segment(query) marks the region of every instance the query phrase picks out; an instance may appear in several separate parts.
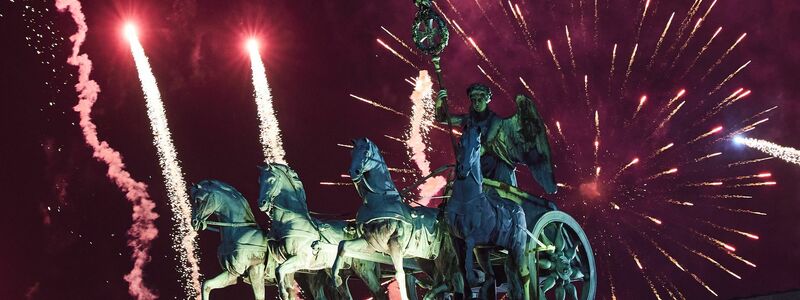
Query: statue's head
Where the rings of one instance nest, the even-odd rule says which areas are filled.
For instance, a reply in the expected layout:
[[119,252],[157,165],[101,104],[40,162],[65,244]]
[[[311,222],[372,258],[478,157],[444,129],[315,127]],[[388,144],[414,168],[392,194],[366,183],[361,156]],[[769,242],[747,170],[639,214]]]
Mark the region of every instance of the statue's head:
[[352,140],[353,148],[351,155],[351,164],[349,168],[349,174],[352,180],[357,181],[361,179],[364,174],[377,166],[379,161],[380,161],[377,155],[379,151],[373,142],[367,138],[360,138]]
[[286,187],[298,193],[304,189],[297,173],[286,165],[278,163],[269,163],[263,166],[258,166],[260,172],[259,179],[259,196],[257,204],[260,210],[269,213],[275,200]]
[[200,231],[206,228],[206,219],[216,211],[218,205],[212,196],[211,181],[205,180],[197,184],[193,184],[190,188],[190,194],[192,209],[191,224],[194,230]]
[[471,109],[477,112],[482,112],[486,110],[491,99],[492,94],[491,89],[487,86],[483,84],[479,83],[472,83],[467,89],[467,93],[470,99],[471,103]]

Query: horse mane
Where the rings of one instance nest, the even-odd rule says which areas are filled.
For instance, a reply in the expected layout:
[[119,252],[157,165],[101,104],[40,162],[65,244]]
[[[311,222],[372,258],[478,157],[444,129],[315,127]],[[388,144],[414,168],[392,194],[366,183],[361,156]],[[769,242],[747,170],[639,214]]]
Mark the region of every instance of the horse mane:
[[[202,188],[206,190],[210,193],[220,193],[225,195],[228,202],[232,202],[230,204],[239,204],[245,206],[245,220],[255,222],[255,218],[250,207],[248,202],[241,192],[240,192],[232,186],[228,184],[221,181],[211,179],[213,180],[205,180],[199,184]],[[239,200],[239,203],[232,203],[236,200]],[[208,186],[204,185],[205,182]]]

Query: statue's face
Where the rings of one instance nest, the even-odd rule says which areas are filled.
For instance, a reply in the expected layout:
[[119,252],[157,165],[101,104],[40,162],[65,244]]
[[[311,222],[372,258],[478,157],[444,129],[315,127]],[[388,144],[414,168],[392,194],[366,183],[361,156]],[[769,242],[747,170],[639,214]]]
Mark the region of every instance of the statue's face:
[[477,112],[482,112],[486,110],[488,106],[488,102],[490,101],[489,94],[484,91],[475,89],[468,94],[472,104],[472,109]]

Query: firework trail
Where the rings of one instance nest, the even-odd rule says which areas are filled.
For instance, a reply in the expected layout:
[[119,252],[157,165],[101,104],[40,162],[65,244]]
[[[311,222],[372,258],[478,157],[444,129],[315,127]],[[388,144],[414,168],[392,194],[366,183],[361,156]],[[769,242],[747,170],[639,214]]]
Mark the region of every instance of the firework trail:
[[534,43],[533,42],[533,37],[527,24],[520,8],[517,4],[515,4],[516,12],[513,8],[512,10],[518,17],[521,24],[521,28],[522,28],[524,33],[526,42],[529,47],[532,51],[536,51],[537,50]]
[[719,27],[712,36],[700,50],[698,53],[689,65],[686,70],[680,77],[682,80],[685,76],[689,75],[688,74],[695,65],[704,52],[705,52],[713,41],[721,31],[723,27]]
[[536,98],[535,94],[531,88],[529,86],[522,78],[523,77],[519,77],[520,82],[522,83],[526,90],[527,91],[529,92],[533,100],[534,99]]
[[552,44],[550,40],[547,40],[547,43],[548,49],[551,55],[556,67],[560,73],[562,78],[562,82],[566,80],[560,64],[557,59],[556,55],[553,50]]
[[638,114],[646,101],[647,101],[647,96],[645,95],[643,95],[640,99],[639,103],[632,117],[632,119],[635,119]]
[[[789,147],[785,147],[768,141],[738,136],[733,139],[735,143],[744,145],[765,153],[770,156],[779,158],[785,161],[796,165],[800,165],[800,150]],[[765,160],[771,158],[763,158],[759,160]]]
[[485,75],[489,81],[493,83],[496,86],[505,94],[508,96],[510,95],[506,89],[501,85],[490,75],[479,65],[477,65],[477,67],[481,73]]
[[712,95],[721,89],[724,84],[734,77],[742,70],[748,66],[751,62],[752,61],[748,61],[728,76],[713,89],[708,95],[710,96]]
[[637,43],[638,44],[643,23],[646,17],[648,8],[650,4],[650,0],[646,0],[645,4],[640,21],[637,27],[637,31],[635,37],[635,43]]
[[410,52],[416,54],[416,51],[415,51],[387,29],[383,26],[381,26],[381,29],[384,31],[389,35],[397,42]]
[[133,262],[133,266],[130,272],[123,277],[128,283],[128,291],[130,295],[140,300],[156,299],[157,295],[143,283],[143,269],[150,260],[150,248],[158,233],[154,223],[158,216],[154,211],[155,205],[147,191],[147,185],[132,178],[131,174],[126,170],[120,153],[112,148],[108,143],[99,139],[96,126],[91,119],[92,107],[97,100],[100,89],[98,84],[90,78],[92,67],[92,62],[87,54],[80,54],[80,49],[86,38],[88,27],[79,1],[62,0],[56,1],[55,5],[59,11],[69,11],[79,30],[69,38],[74,42],[71,54],[67,60],[68,64],[78,67],[78,82],[75,86],[78,96],[78,104],[73,108],[79,115],[79,122],[86,144],[90,146],[93,151],[93,157],[108,165],[107,176],[124,192],[126,197],[133,207],[132,222],[131,228],[127,231],[128,237],[127,244],[132,250],[131,258]]
[[613,77],[613,76],[615,69],[615,63],[617,48],[617,44],[615,43],[613,47],[609,74],[608,85],[608,96],[611,96]]
[[701,135],[689,142],[689,144],[699,141],[699,140],[709,136],[722,130],[723,130],[723,126],[719,126]]
[[250,39],[247,44],[251,62],[252,76],[252,81],[255,93],[255,101],[257,105],[258,115],[260,122],[260,135],[259,137],[265,157],[265,163],[279,163],[286,164],[285,156],[285,152],[283,148],[279,125],[273,106],[271,92],[267,80],[265,68],[260,56],[256,40]]
[[686,102],[684,101],[682,101],[659,125],[656,129],[657,130],[658,130],[664,127],[664,126],[682,107]]
[[736,162],[728,164],[728,167],[739,166],[749,164],[756,163],[772,159],[776,157],[764,157],[766,158],[761,158],[743,161]]
[[[416,165],[419,170],[421,175],[425,176],[431,172],[430,165],[425,153],[429,130],[434,121],[434,106],[432,98],[432,81],[427,71],[421,70],[417,79],[415,88],[410,97],[413,103],[412,108],[411,126],[407,134],[407,139],[405,142],[410,158]],[[431,201],[431,197],[436,195],[447,183],[446,177],[441,176],[438,176],[427,179],[424,183],[418,187],[419,193],[422,198],[419,202],[424,205],[428,206]]]
[[686,16],[682,21],[680,26],[678,30],[677,36],[675,40],[675,44],[672,45],[668,51],[669,52],[675,50],[676,45],[682,38],[692,19],[698,10],[702,0],[696,0],[689,9]]
[[139,41],[134,26],[128,23],[125,28],[125,34],[129,41],[143,92],[153,135],[168,194],[174,222],[173,247],[179,254],[180,261],[183,265],[182,275],[186,281],[184,288],[190,298],[195,298],[200,290],[199,258],[196,253],[197,249],[196,240],[197,232],[191,227],[191,207],[187,190],[175,148],[172,139],[157,83],[152,71],[147,57]]
[[667,104],[662,110],[662,112],[671,107],[674,102],[685,95],[686,91],[685,89],[681,89],[674,97],[669,100]]
[[702,81],[721,64],[722,60],[727,57],[728,54],[735,49],[736,46],[746,37],[747,33],[743,33],[734,43],[731,47],[729,47],[723,55],[712,65],[700,79]]
[[638,49],[638,42],[633,49],[627,68],[624,80],[622,84],[622,86],[620,90],[620,97],[624,97],[624,92],[627,87],[627,85],[631,72],[632,67],[635,59],[636,53]]
[[668,31],[669,28],[675,14],[674,12],[673,12],[668,20],[662,33],[656,45],[656,47],[651,57],[646,69],[649,71],[653,65],[655,61],[655,57],[656,57],[663,42],[665,36]]
[[672,70],[677,62],[681,57],[684,51],[693,37],[694,37],[695,33],[700,26],[701,26],[703,19],[701,18],[700,17],[687,38],[684,43],[680,48],[676,56],[673,60],[673,62],[670,68],[670,70]]
[[571,64],[573,72],[573,76],[577,69],[572,44],[572,39],[571,39],[568,26],[565,25],[565,32],[568,46]]
[[376,39],[376,41],[393,54],[404,62],[416,69],[419,69],[416,65],[393,49],[381,40],[380,39]]
[[[486,55],[471,37],[468,37],[467,39],[472,47],[476,50],[479,55],[492,69],[496,74],[501,74],[498,70],[496,66],[492,63]],[[481,68],[481,70],[487,77],[491,77],[488,75],[486,75],[486,71],[485,73]]]

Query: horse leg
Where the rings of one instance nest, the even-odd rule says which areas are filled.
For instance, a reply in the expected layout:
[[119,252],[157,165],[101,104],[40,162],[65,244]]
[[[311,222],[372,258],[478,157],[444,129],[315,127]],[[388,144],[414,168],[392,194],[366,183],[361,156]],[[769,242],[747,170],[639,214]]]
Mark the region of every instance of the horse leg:
[[465,248],[464,271],[467,279],[467,283],[470,288],[479,284],[480,284],[479,280],[476,275],[474,268],[475,260],[474,256],[475,242],[473,238],[466,238],[465,243]]
[[[466,246],[464,240],[453,238],[452,240],[457,260],[456,265],[457,265],[456,270],[462,270],[458,272],[454,272],[455,280],[453,281],[454,285],[454,299],[459,300],[467,299],[471,298],[471,288],[466,280],[466,273],[462,271],[465,270],[466,250],[465,252]],[[460,283],[460,289],[457,288],[455,283]]]
[[348,252],[355,251],[359,251],[365,249],[369,246],[367,242],[363,237],[358,239],[350,240],[344,240],[339,243],[337,254],[333,264],[331,268],[331,277],[333,286],[340,286],[343,282],[339,274],[343,263],[343,259],[347,254]]
[[480,289],[479,298],[482,299],[496,299],[496,278],[489,258],[489,248],[477,248],[475,252],[479,266],[485,272],[486,276],[483,284]]
[[386,289],[381,284],[380,280],[381,268],[380,264],[360,259],[352,259],[352,265],[354,270],[357,275],[364,283],[368,288],[372,295],[374,300],[387,300]]
[[294,283],[294,273],[298,270],[302,268],[309,259],[300,254],[289,258],[276,268],[276,274],[278,290],[280,291],[281,299],[286,300],[293,299],[293,295],[289,291],[295,288]]
[[248,275],[256,300],[265,300],[265,280],[264,282],[265,270],[264,265],[260,264],[259,265],[251,266],[248,270]]
[[392,260],[395,271],[395,279],[398,285],[399,291],[400,289],[401,300],[409,300],[407,290],[406,279],[406,275],[403,266],[403,252],[398,237],[393,237],[388,242],[388,247],[390,256]]
[[211,290],[215,289],[222,288],[235,284],[237,282],[238,276],[227,271],[223,271],[223,272],[211,279],[204,281],[202,285],[202,300],[206,300],[210,299],[210,294]]

